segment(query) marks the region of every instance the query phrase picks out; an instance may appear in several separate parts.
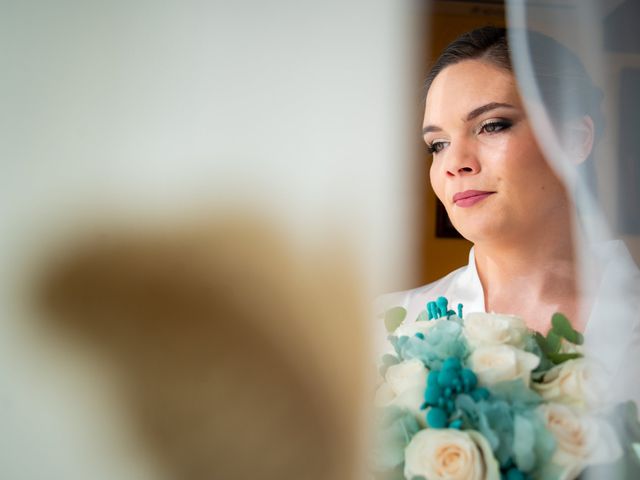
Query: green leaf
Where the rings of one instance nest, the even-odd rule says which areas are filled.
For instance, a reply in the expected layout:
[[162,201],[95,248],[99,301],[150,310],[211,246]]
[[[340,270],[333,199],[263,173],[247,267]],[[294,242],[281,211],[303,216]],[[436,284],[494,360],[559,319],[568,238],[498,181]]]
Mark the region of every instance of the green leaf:
[[407,312],[405,308],[401,307],[394,307],[386,311],[384,319],[385,326],[388,332],[391,333],[396,330],[398,326],[402,323],[406,316]]
[[547,345],[549,349],[547,353],[559,353],[562,341],[562,337],[560,336],[552,330],[550,330],[546,338]]
[[526,350],[540,357],[540,363],[532,373],[534,376],[534,381],[541,381],[543,375],[555,365],[548,357],[550,353],[552,354],[550,347],[546,338],[538,332],[533,332],[533,334],[529,337],[534,340],[537,349],[531,346]]
[[626,433],[630,440],[636,443],[640,442],[640,423],[638,419],[638,409],[636,404],[632,401],[629,401],[617,406],[618,413],[623,420],[623,425],[625,425]]
[[534,338],[540,349],[545,355],[550,351],[550,348],[548,344],[547,340],[543,335],[538,332],[534,332]]
[[582,358],[583,355],[579,353],[550,353],[546,356],[556,365],[572,359]]
[[569,321],[567,317],[561,313],[553,313],[551,321],[552,325],[552,330],[556,332],[559,335],[563,337],[565,333],[571,332],[573,330]]
[[575,330],[574,330],[566,316],[560,313],[555,313],[552,317],[552,331],[558,335],[564,338],[571,343],[578,345],[582,345],[584,341],[583,335]]
[[391,354],[384,354],[382,358],[382,362],[384,365],[391,366],[400,363],[400,360],[395,356]]
[[549,370],[544,370],[542,371],[533,371],[532,374],[532,380],[537,383],[541,383],[543,380],[545,373]]
[[386,354],[382,356],[381,363],[379,366],[378,370],[381,376],[385,377],[388,369],[391,367],[400,363],[400,359],[390,354]]
[[391,470],[383,472],[374,473],[374,480],[405,480],[404,473],[404,463],[403,463]]

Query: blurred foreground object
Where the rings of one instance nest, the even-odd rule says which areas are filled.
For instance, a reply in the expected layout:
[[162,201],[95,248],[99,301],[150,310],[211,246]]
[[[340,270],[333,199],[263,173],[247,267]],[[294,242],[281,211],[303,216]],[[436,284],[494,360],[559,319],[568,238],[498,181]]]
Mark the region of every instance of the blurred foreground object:
[[362,357],[365,344],[357,286],[346,256],[336,251],[324,251],[314,256],[294,252],[269,224],[255,218],[229,216],[208,227],[182,230],[158,229],[93,236],[93,240],[82,241],[56,256],[49,266],[38,294],[43,321],[42,327],[59,336],[61,331],[99,355],[114,373],[131,431],[166,479],[246,479],[256,476],[266,479],[351,479],[356,465],[359,396],[362,383]]
[[[415,269],[414,214],[420,198],[407,186],[421,168],[413,159],[415,97],[420,88],[413,76],[422,6],[385,1],[275,2],[126,1],[6,1],[0,19],[1,58],[5,73],[1,78],[0,213],[0,478],[86,480],[189,478],[348,478],[351,461],[351,393],[357,396],[360,340],[357,318],[359,288],[368,296],[409,281]],[[258,215],[243,219],[232,216],[236,207]],[[211,211],[225,212],[225,219],[211,219]],[[351,245],[346,261],[343,241]]]

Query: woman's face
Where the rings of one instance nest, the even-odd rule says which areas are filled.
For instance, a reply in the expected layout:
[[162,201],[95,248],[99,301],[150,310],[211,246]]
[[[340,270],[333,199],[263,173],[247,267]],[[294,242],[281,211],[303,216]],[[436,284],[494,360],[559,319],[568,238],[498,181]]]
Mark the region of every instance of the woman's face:
[[428,92],[423,127],[424,139],[433,156],[430,172],[431,183],[437,196],[443,203],[452,222],[462,235],[473,242],[522,237],[544,227],[552,214],[565,213],[568,205],[566,190],[547,163],[537,144],[517,90],[514,75],[508,71],[479,60],[466,60],[447,67],[437,75]]

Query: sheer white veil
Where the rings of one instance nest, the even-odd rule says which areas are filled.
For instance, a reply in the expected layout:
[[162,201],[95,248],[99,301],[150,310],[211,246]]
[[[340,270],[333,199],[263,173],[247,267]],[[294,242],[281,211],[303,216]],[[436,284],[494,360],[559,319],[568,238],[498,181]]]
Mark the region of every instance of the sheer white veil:
[[[640,178],[640,152],[637,131],[640,118],[640,34],[633,27],[634,12],[639,12],[639,4],[630,0],[609,1],[527,2],[520,0],[508,0],[506,4],[512,62],[525,103],[539,143],[551,164],[565,183],[576,208],[575,239],[578,253],[581,291],[585,292],[581,307],[588,321],[585,331],[586,352],[605,366],[606,373],[599,380],[613,400],[640,399],[640,388],[638,384],[640,341],[638,321],[640,317],[640,277],[636,266],[640,255],[640,204],[638,193]],[[594,123],[594,149],[589,158],[576,168],[574,131],[559,127],[584,115],[591,117]],[[583,73],[575,60],[574,53],[584,67]]]

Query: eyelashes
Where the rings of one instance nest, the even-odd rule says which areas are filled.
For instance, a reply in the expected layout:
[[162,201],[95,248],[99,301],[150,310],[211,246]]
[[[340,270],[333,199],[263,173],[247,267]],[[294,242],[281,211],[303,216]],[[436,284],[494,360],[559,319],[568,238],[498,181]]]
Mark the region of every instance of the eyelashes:
[[432,155],[436,154],[442,150],[447,142],[439,141],[435,141],[428,144],[427,145],[427,151]]
[[[513,126],[513,121],[506,119],[494,119],[483,122],[474,133],[481,134],[491,135],[506,131]],[[429,154],[434,155],[443,150],[450,142],[445,140],[435,140],[427,144],[427,150]]]
[[514,124],[510,120],[504,119],[498,119],[496,120],[490,120],[480,125],[478,133],[482,133],[482,132],[491,134],[492,133],[496,133],[510,128]]

